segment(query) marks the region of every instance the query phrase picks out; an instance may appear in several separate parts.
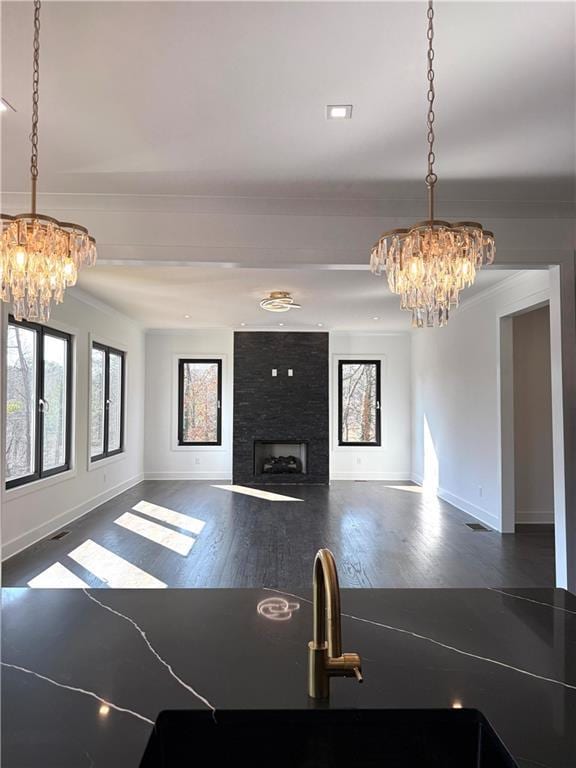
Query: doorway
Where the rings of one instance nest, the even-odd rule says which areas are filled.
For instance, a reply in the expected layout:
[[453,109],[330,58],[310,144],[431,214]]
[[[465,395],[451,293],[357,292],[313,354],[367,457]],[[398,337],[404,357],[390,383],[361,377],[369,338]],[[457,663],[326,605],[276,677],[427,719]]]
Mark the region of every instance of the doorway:
[[554,530],[554,483],[550,316],[549,303],[545,302],[501,318],[501,405],[502,427],[502,529],[506,533]]

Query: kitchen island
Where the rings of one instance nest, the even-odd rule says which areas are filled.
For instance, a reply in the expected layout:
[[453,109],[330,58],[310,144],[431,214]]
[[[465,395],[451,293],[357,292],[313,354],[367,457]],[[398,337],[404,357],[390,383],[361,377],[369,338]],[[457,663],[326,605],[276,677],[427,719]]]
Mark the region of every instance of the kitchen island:
[[[161,710],[200,708],[217,711],[225,709],[306,709],[315,705],[307,698],[307,643],[312,637],[311,593],[297,595],[264,589],[70,590],[3,589],[2,706],[2,768],[109,768],[138,766],[157,715]],[[355,589],[342,590],[343,649],[361,654],[365,681],[361,686],[352,679],[332,680],[330,706],[337,708],[478,708],[487,718],[522,768],[574,768],[576,764],[576,598],[562,590],[547,589]]]

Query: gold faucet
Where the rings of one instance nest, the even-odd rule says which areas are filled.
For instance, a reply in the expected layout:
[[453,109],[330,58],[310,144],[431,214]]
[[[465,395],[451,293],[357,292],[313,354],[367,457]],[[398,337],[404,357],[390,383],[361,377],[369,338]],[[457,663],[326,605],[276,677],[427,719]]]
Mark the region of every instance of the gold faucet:
[[313,572],[313,608],[314,614],[313,639],[309,644],[309,696],[316,699],[325,699],[329,697],[330,678],[334,676],[356,677],[359,683],[363,681],[360,656],[355,653],[342,653],[340,598],[340,592],[335,560],[331,550],[321,548],[316,554]]

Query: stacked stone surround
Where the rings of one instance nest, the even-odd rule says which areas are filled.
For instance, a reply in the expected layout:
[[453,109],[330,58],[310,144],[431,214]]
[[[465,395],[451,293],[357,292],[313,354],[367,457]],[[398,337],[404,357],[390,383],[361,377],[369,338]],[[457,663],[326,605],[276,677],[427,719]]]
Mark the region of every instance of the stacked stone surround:
[[[234,336],[234,409],[233,432],[233,479],[236,484],[263,483],[280,484],[327,484],[329,480],[329,361],[327,333],[291,332],[236,332]],[[281,442],[306,442],[308,470],[306,475],[254,476],[254,443],[257,439]],[[287,375],[290,368],[293,372],[292,376]],[[278,375],[271,375],[274,368]]]

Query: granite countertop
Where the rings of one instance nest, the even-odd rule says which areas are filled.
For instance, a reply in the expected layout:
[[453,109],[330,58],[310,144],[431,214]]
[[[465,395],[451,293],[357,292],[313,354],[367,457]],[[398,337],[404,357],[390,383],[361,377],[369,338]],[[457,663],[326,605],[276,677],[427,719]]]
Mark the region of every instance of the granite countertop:
[[[7,768],[92,768],[137,767],[158,712],[165,709],[307,708],[307,642],[311,638],[312,616],[309,592],[296,596],[274,590],[232,589],[111,590],[57,590],[3,589],[2,718],[2,767]],[[358,589],[342,591],[343,649],[362,654],[365,685],[350,679],[332,680],[332,708],[409,708],[462,706],[477,708],[487,717],[522,768],[574,768],[576,764],[576,597],[558,589],[495,590],[489,589]]]

